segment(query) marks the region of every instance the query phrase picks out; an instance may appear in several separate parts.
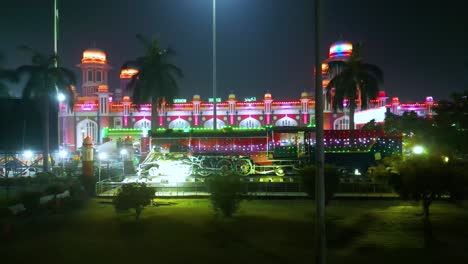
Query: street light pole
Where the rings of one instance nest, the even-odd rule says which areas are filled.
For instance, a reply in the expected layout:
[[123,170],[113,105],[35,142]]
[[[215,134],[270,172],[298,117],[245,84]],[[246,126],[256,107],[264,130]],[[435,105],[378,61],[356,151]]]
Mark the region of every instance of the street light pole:
[[213,86],[213,129],[216,130],[217,128],[217,110],[216,95],[217,97],[216,90],[216,74],[217,76],[216,67],[217,67],[216,62],[216,0],[213,0],[213,19],[212,17],[213,23],[212,33],[213,57]]
[[316,264],[326,264],[326,236],[325,213],[325,194],[324,171],[324,124],[323,112],[324,102],[321,71],[320,48],[320,0],[315,0],[315,109],[316,131],[316,159],[315,163],[316,167],[315,188],[316,198],[316,259]]

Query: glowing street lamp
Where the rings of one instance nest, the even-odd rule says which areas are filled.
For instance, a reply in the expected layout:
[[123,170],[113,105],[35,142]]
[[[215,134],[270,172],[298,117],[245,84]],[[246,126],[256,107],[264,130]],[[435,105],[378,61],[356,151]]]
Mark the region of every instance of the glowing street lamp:
[[423,154],[424,152],[424,148],[422,146],[416,145],[418,146],[414,146],[412,150],[413,153],[417,155]]
[[31,159],[33,155],[33,152],[30,150],[25,150],[23,154],[24,158],[29,159]]
[[61,102],[65,101],[66,97],[63,93],[58,93],[57,98],[58,101]]
[[120,152],[121,155],[123,156],[128,154],[128,151],[125,149],[121,149]]
[[100,193],[102,189],[101,178],[101,163],[102,161],[107,159],[107,154],[103,152],[101,152],[98,154],[99,164],[98,179],[100,186]]

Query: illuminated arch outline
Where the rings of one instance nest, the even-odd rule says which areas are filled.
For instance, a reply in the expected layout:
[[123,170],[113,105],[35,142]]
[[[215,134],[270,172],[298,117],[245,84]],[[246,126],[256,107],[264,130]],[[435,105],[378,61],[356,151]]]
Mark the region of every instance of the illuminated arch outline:
[[345,130],[349,129],[349,117],[347,116],[342,116],[334,121],[333,128],[336,130]]
[[275,122],[275,126],[298,126],[298,122],[292,118],[287,116],[280,119],[279,119]]
[[83,145],[83,140],[86,136],[90,136],[95,144],[96,142],[98,131],[97,126],[98,128],[98,126],[96,122],[90,119],[84,119],[77,124],[76,131],[77,138],[76,141],[76,147],[79,148]]
[[239,125],[240,128],[254,128],[261,127],[261,123],[257,119],[250,117],[248,117],[240,122]]
[[181,118],[177,118],[169,123],[168,128],[171,129],[181,129],[190,127],[190,123],[187,121]]
[[134,128],[146,128],[150,129],[151,127],[151,121],[145,118],[142,119],[138,121],[134,124]]
[[[213,128],[213,118],[212,118],[208,120],[204,123],[204,128]],[[224,121],[223,121],[219,119],[217,119],[217,129],[222,128],[226,126]]]

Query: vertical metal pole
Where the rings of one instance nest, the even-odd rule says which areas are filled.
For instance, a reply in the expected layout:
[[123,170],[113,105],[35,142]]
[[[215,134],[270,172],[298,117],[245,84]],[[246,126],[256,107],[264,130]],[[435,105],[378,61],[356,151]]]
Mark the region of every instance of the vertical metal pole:
[[324,104],[322,88],[322,84],[320,52],[320,0],[315,0],[315,108],[316,130],[316,175],[315,179],[316,193],[316,254],[316,264],[326,264],[326,237],[325,214],[325,195],[324,172],[324,125],[323,110]]
[[[57,55],[58,48],[57,48],[58,30],[58,13],[57,4],[57,0],[54,0],[54,54]],[[56,60],[55,62],[55,67],[59,66],[58,65],[58,63]]]
[[213,52],[213,103],[213,129],[216,130],[217,128],[217,109],[216,96],[217,98],[216,89],[216,74],[217,76],[216,67],[217,69],[216,60],[216,0],[213,0],[213,23],[212,34],[213,40],[212,38]]
[[[58,17],[57,0],[54,0],[54,11],[53,15],[54,19],[53,23],[54,27],[54,55],[57,56],[58,52]],[[60,147],[61,138],[60,131],[60,106],[61,102],[59,102],[59,104],[57,116],[57,133],[58,147]],[[56,57],[54,61],[54,65],[57,69],[58,65],[58,61]],[[58,90],[56,85],[56,92],[58,96]]]

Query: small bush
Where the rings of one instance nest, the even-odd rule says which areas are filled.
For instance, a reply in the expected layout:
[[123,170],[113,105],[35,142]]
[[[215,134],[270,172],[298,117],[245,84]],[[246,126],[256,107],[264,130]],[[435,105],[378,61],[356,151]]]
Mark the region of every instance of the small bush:
[[211,177],[207,180],[208,189],[211,194],[210,199],[215,213],[221,212],[225,217],[231,217],[238,210],[240,202],[242,199],[241,191],[242,189],[242,182],[240,176],[236,174],[230,173],[232,174],[219,175],[215,175]]
[[36,176],[31,179],[34,183],[43,184],[47,184],[55,181],[56,180],[56,176],[54,174],[50,173],[42,172],[40,172],[36,174]]
[[113,200],[114,206],[117,212],[132,209],[134,209],[136,214],[136,220],[139,220],[140,215],[145,206],[149,205],[151,202],[151,200],[154,196],[154,188],[149,187],[142,183],[130,183],[121,186]]
[[[335,167],[331,166],[325,166],[324,170],[325,192],[325,204],[327,205],[334,196],[338,189],[340,174],[339,170]],[[315,182],[316,168],[313,166],[304,167],[300,172],[301,179],[304,187],[305,192],[307,193],[309,197],[315,199]]]
[[21,194],[20,199],[21,202],[29,213],[36,211],[39,207],[40,203],[40,198],[42,195],[42,193],[40,192],[32,191],[30,192],[25,192]]
[[46,187],[45,192],[44,190],[45,195],[55,195],[61,193],[63,193],[66,189],[64,184],[60,183],[55,183]]

